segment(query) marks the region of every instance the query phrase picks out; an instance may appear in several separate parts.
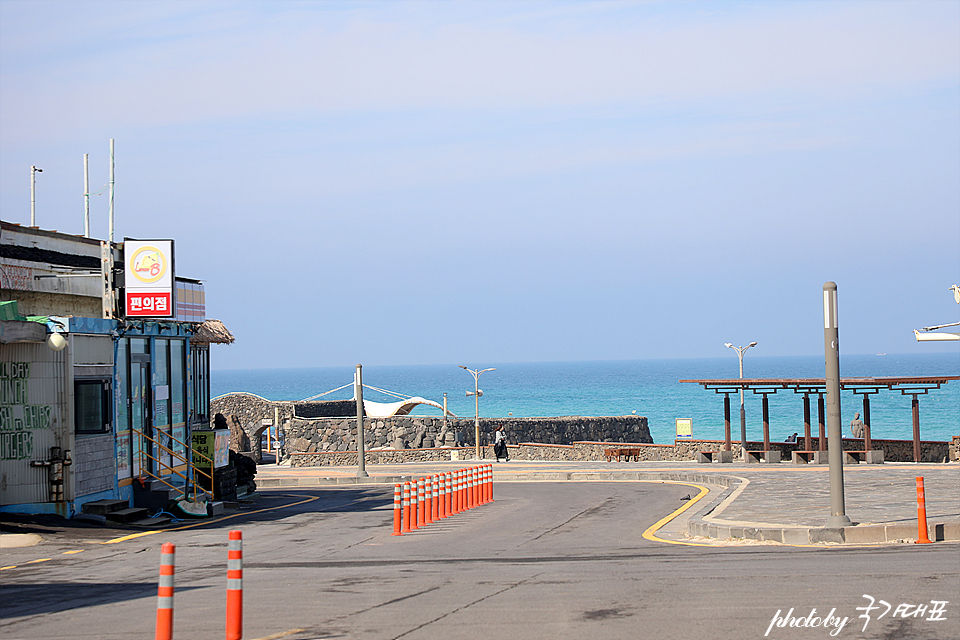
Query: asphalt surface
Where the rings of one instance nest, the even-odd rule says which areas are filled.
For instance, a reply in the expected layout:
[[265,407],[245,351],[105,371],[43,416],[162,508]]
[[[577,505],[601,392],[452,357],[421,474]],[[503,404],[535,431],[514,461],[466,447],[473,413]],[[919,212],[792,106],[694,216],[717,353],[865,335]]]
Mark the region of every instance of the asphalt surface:
[[[726,534],[736,527],[740,537],[786,541],[781,531],[809,537],[824,527],[831,510],[829,469],[827,465],[761,464],[700,464],[688,462],[543,462],[517,461],[494,464],[496,482],[549,481],[629,481],[643,478],[706,483],[711,492],[689,516],[703,512],[703,533],[709,524]],[[926,516],[931,540],[946,530],[947,540],[960,540],[960,464],[887,463],[882,465],[849,465],[844,467],[844,491],[846,514],[854,525],[841,542],[892,542],[918,538],[916,477],[924,477]],[[357,467],[318,467],[296,468],[274,465],[260,466],[256,481],[263,488],[319,486],[330,483],[391,483],[471,465],[471,461],[365,466],[370,478],[357,478]]]
[[[227,531],[238,528],[244,535],[244,638],[305,640],[322,638],[403,639],[506,637],[519,640],[539,638],[831,638],[823,620],[846,621],[837,638],[954,638],[960,614],[954,595],[960,591],[960,562],[957,543],[798,547],[754,542],[730,546],[670,538],[668,531],[684,514],[662,523],[698,492],[688,485],[657,482],[537,482],[528,480],[496,484],[496,500],[401,536],[392,536],[392,487],[389,483],[268,489],[220,519],[180,523],[163,532],[77,527],[53,533],[54,523],[44,523],[39,545],[2,549],[0,579],[0,635],[6,639],[73,638],[144,638],[153,636],[160,544],[173,541],[177,548],[175,636],[200,640],[224,637]],[[789,616],[822,619],[816,628],[777,627],[776,622]],[[860,619],[869,597],[891,603],[895,609],[870,611],[871,619]],[[922,616],[906,616],[902,605],[928,607]]]

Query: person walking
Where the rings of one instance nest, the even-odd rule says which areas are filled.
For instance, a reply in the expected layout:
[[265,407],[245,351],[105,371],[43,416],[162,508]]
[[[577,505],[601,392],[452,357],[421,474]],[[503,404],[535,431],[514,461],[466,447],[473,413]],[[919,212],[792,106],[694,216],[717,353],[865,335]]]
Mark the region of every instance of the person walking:
[[507,452],[506,439],[504,434],[502,424],[495,429],[495,435],[494,452],[498,462],[502,459],[509,462],[509,457]]

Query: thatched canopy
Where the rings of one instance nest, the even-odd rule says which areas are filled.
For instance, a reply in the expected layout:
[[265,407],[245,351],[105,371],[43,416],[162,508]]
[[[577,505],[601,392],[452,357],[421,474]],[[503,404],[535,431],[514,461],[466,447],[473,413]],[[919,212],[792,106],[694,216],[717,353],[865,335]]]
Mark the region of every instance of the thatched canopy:
[[198,344],[231,344],[235,342],[235,338],[220,320],[214,319],[206,319],[196,330],[191,341]]

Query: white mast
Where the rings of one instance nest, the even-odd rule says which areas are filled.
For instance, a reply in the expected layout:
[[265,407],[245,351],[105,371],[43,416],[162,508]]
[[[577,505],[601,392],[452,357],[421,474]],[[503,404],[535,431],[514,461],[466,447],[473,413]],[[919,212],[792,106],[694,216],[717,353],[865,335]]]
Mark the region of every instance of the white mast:
[[109,191],[109,242],[112,248],[114,240],[114,196],[115,172],[114,139],[110,139],[110,168]]
[[90,203],[89,180],[89,154],[84,154],[84,195],[85,205],[84,228],[84,237],[90,238]]

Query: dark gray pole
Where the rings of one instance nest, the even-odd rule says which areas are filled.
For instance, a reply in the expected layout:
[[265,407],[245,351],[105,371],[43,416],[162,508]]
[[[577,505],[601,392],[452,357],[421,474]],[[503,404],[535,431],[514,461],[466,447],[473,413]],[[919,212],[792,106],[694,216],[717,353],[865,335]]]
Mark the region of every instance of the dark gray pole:
[[363,425],[364,417],[362,375],[362,365],[357,363],[355,377],[355,395],[357,403],[358,458],[358,466],[357,477],[365,478],[369,476],[365,469],[365,461],[364,430]]
[[831,514],[825,526],[829,528],[838,528],[853,525],[845,513],[844,494],[842,434],[841,426],[840,379],[838,334],[837,284],[831,281],[823,285],[824,323],[825,374],[827,420],[829,473],[830,477]]
[[745,410],[742,397],[743,390],[741,388],[740,392],[741,396],[740,413],[741,437],[741,452],[743,460],[746,461],[747,456],[746,452],[747,448],[746,443],[746,423]]

